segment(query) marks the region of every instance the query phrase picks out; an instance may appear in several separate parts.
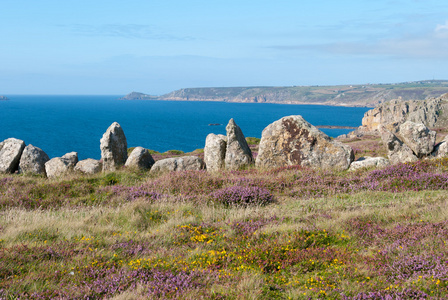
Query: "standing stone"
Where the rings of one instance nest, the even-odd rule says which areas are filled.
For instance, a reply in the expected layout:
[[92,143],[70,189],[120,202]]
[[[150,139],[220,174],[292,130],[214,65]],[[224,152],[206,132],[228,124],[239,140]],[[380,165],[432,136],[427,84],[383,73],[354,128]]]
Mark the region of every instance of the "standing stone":
[[263,130],[256,162],[256,167],[267,168],[273,168],[294,165],[298,165],[324,169],[326,168],[347,169],[354,158],[354,154],[352,148],[339,142],[335,141],[306,121],[299,115],[295,115],[282,118],[269,125]]
[[381,137],[383,142],[386,146],[388,150],[388,157],[391,164],[404,163],[409,162],[413,162],[418,160],[417,156],[415,156],[411,148],[410,148],[399,139],[391,132],[383,128]]
[[9,138],[0,143],[0,173],[13,173],[18,169],[20,158],[25,147],[24,141],[17,139],[13,138]]
[[176,171],[186,171],[191,170],[196,171],[200,170],[205,169],[205,165],[204,161],[200,158],[195,156],[188,156],[184,157],[178,157],[170,158],[159,160],[152,166],[150,173],[154,174],[155,173],[159,174],[164,173]]
[[30,144],[25,147],[22,154],[19,165],[19,173],[25,173],[42,175],[46,176],[45,168],[45,164],[49,159],[48,155],[41,149]]
[[204,159],[206,166],[207,170],[212,172],[220,170],[225,168],[225,160],[226,156],[227,140],[226,136],[222,135],[216,135],[212,133],[206,137],[206,141],[204,151]]
[[115,121],[107,130],[103,135],[100,141],[101,156],[103,164],[103,171],[113,171],[117,169],[117,167],[124,165],[127,159],[127,143],[125,135],[123,130],[120,125]]
[[418,158],[421,158],[428,155],[433,151],[436,139],[436,132],[430,130],[422,123],[416,123],[409,121],[407,121],[399,126],[397,134],[401,137],[403,142],[411,149]]
[[48,178],[52,178],[61,176],[68,173],[73,170],[75,166],[78,161],[78,156],[76,152],[70,152],[72,153],[68,153],[61,157],[57,157],[50,160],[45,163],[45,170]]
[[125,166],[130,167],[136,167],[142,169],[149,169],[153,166],[155,162],[148,150],[142,147],[136,147],[131,153],[126,161]]
[[85,174],[89,174],[89,175],[98,173],[102,171],[102,165],[101,161],[89,158],[89,159],[82,160],[77,163],[74,169],[76,171],[81,172]]
[[251,151],[243,134],[239,126],[235,122],[232,117],[226,127],[227,137],[227,145],[225,157],[225,168],[231,170],[236,170],[252,164],[254,160]]

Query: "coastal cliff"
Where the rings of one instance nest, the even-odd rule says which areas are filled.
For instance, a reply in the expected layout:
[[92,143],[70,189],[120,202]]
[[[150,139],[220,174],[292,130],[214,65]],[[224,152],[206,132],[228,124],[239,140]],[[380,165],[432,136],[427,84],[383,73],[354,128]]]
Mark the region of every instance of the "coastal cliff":
[[186,88],[174,91],[157,97],[141,93],[133,92],[120,99],[127,100],[166,100],[189,101],[212,101],[246,103],[302,104],[363,107],[375,107],[379,104],[400,98],[403,100],[423,100],[438,96],[448,92],[448,81],[438,80],[432,80],[430,81],[424,81],[389,84],[342,85],[336,86],[301,86],[279,87],[221,87],[199,88]]

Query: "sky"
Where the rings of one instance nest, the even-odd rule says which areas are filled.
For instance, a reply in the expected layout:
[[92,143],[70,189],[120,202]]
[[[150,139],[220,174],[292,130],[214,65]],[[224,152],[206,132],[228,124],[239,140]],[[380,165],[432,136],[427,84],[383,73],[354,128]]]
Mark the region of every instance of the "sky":
[[346,84],[391,83],[432,79],[448,79],[448,0],[315,0],[311,1],[293,0],[126,0],[0,0],[0,95],[21,94],[60,94],[125,95],[133,90],[157,96],[178,89],[192,87],[331,85]]

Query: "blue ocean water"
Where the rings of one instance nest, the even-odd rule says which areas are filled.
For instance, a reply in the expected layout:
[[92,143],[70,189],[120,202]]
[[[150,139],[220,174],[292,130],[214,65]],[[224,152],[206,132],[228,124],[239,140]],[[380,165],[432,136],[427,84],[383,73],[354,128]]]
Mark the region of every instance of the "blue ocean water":
[[[79,159],[100,158],[99,140],[110,124],[116,121],[121,125],[127,138],[128,147],[140,146],[161,152],[174,149],[188,152],[204,147],[206,136],[210,133],[225,134],[225,127],[230,118],[234,118],[246,137],[261,137],[262,130],[272,122],[288,115],[301,115],[309,122],[314,125],[360,126],[363,115],[369,108],[337,107],[310,105],[289,105],[209,102],[163,101],[128,101],[116,100],[121,96],[17,96],[11,95],[9,101],[0,101],[0,141],[12,137],[24,140],[26,144],[32,144],[42,149],[51,157],[61,156],[68,152],[74,151],[78,152]],[[327,134],[334,137],[352,131],[345,129],[321,129]],[[218,126],[208,126],[212,123],[223,124]]]

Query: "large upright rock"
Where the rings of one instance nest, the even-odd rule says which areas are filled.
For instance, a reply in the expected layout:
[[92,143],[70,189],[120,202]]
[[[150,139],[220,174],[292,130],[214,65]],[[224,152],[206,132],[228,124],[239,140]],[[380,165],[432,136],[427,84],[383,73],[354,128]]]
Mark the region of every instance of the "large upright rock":
[[20,159],[19,168],[19,173],[30,174],[35,174],[42,175],[46,176],[45,163],[50,160],[47,154],[41,149],[30,144],[24,148],[24,149]]
[[115,121],[107,130],[103,135],[100,141],[101,156],[103,163],[103,171],[113,171],[117,169],[117,167],[124,165],[127,159],[127,143],[125,135],[123,130],[120,125]]
[[418,160],[417,156],[415,156],[413,151],[396,136],[391,132],[383,128],[381,137],[383,142],[386,146],[388,150],[388,157],[391,164],[404,163],[409,162],[413,162]]
[[45,163],[45,170],[48,178],[52,178],[61,176],[71,172],[74,168],[78,161],[78,156],[76,152],[72,152],[64,155],[65,156],[53,158]]
[[25,147],[25,143],[21,140],[13,138],[9,138],[0,143],[0,173],[13,173],[18,169],[20,158]]
[[155,162],[148,150],[142,147],[135,147],[129,156],[126,161],[125,166],[130,167],[135,167],[141,169],[149,169],[153,166]]
[[405,123],[401,124],[398,128],[397,134],[401,137],[401,139],[414,153],[417,157],[421,158],[429,155],[433,151],[436,139],[436,132],[430,130],[422,123],[417,123],[410,121],[406,121]]
[[239,126],[235,122],[232,117],[226,127],[227,137],[227,144],[225,158],[225,168],[231,170],[236,170],[249,165],[253,163],[253,157],[251,151],[243,134]]
[[212,171],[212,172],[220,170],[225,168],[225,161],[227,144],[227,140],[226,136],[222,135],[216,135],[212,133],[206,137],[206,141],[204,151],[204,160],[206,165],[207,171]]
[[298,165],[324,169],[328,168],[347,169],[354,158],[354,154],[352,148],[336,141],[331,140],[331,138],[306,121],[300,115],[295,115],[282,118],[269,125],[263,130],[259,148],[259,152],[256,161],[256,166],[263,168],[273,168],[294,165]]
[[185,157],[178,157],[170,158],[159,160],[151,167],[150,173],[157,173],[157,174],[175,171],[179,171],[196,170],[194,171],[205,169],[205,165],[204,161],[200,158],[195,156],[187,156]]

